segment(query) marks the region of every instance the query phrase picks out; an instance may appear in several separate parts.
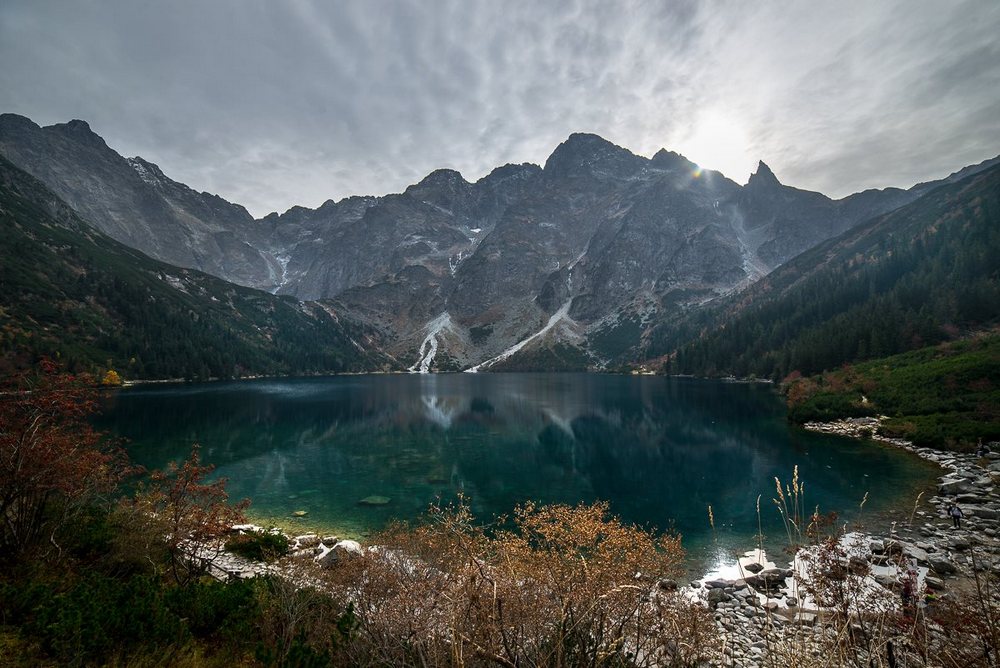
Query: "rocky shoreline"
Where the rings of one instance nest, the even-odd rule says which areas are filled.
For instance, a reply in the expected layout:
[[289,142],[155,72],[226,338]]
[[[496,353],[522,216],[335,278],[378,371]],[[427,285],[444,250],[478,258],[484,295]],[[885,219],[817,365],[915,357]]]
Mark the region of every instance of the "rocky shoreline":
[[[898,603],[907,568],[915,571],[919,592],[945,598],[973,577],[973,569],[1000,574],[1000,443],[982,457],[916,447],[907,441],[878,435],[881,418],[854,418],[825,423],[806,423],[805,429],[855,438],[870,438],[908,451],[943,468],[935,494],[915,505],[911,521],[896,523],[887,534],[851,533],[841,539],[846,568],[862,567],[869,574],[874,594]],[[825,611],[812,600],[803,585],[815,548],[803,548],[785,568],[769,561],[764,553],[756,550],[746,553],[727,569],[691,582],[686,594],[710,607],[724,642],[722,650],[727,664],[752,668],[760,666],[776,644],[792,644],[801,652],[817,654],[836,630],[824,623]],[[210,573],[219,579],[246,578],[262,575],[279,575],[296,579],[303,574],[298,565],[310,561],[323,567],[332,567],[340,561],[361,553],[364,549],[357,541],[311,533],[289,537],[288,555],[272,564],[258,563],[224,551],[213,558]],[[954,502],[964,513],[961,528],[954,528],[945,510]],[[233,528],[236,533],[279,531],[248,524]]]
[[[910,568],[916,573],[917,587],[915,598],[923,601],[922,593],[941,598],[958,589],[973,576],[973,570],[1000,572],[1000,444],[990,444],[992,450],[981,457],[917,447],[907,441],[877,434],[883,418],[866,417],[803,425],[808,430],[856,438],[868,438],[904,449],[943,468],[935,494],[914,506],[912,521],[895,524],[887,535],[854,533],[841,539],[846,569],[857,567],[869,573],[875,594],[898,606],[903,583]],[[806,576],[806,563],[816,552],[803,548],[786,568],[778,567],[757,551],[745,553],[721,578],[719,573],[691,583],[692,594],[711,608],[725,644],[726,661],[738,666],[757,667],[774,644],[794,642],[799,651],[818,654],[825,635],[834,637],[836,630],[824,624],[824,610],[811,601],[802,584]],[[946,510],[955,503],[964,513],[960,528],[954,528]]]

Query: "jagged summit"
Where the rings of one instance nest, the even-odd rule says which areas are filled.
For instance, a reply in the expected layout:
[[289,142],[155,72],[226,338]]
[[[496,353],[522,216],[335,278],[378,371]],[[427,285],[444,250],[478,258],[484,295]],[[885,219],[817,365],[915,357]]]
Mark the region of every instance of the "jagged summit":
[[86,121],[75,119],[66,123],[47,126],[42,130],[52,131],[71,138],[78,143],[104,149],[108,147],[102,137],[94,132]]
[[471,183],[453,169],[434,170],[403,193],[327,201],[317,208],[298,207],[254,221],[244,208],[172,180],[155,164],[139,156],[127,159],[106,146],[83,120],[42,128],[22,116],[0,115],[0,154],[43,182],[91,224],[121,242],[171,264],[198,269],[233,282],[305,300],[332,298],[380,331],[390,353],[412,365],[434,319],[448,312],[453,327],[436,339],[440,347],[434,368],[472,366],[510,351],[525,337],[534,337],[522,353],[532,355],[548,344],[584,350],[574,364],[612,360],[644,335],[622,323],[650,321],[745,286],[805,250],[862,222],[915,200],[922,191],[871,191],[837,201],[781,184],[766,163],[760,162],[746,187],[711,172],[700,176],[696,164],[675,151],[661,149],[648,159],[592,133],[571,133],[541,166],[508,164]]
[[690,170],[694,169],[698,166],[681,154],[661,148],[654,155],[651,160],[651,164],[658,169],[674,170],[680,169],[685,170]]
[[771,169],[762,159],[758,164],[756,171],[750,177],[747,184],[749,186],[753,185],[757,187],[764,186],[777,186],[781,184]]
[[541,167],[533,163],[509,163],[495,168],[485,176],[480,179],[477,183],[484,183],[516,177],[523,177],[532,175],[541,171]]
[[21,115],[13,113],[4,113],[0,115],[0,129],[14,129],[18,128],[38,130],[39,126],[30,119]]
[[553,151],[545,163],[544,172],[549,175],[560,176],[574,176],[591,173],[596,169],[607,172],[625,175],[633,173],[644,166],[647,160],[635,155],[629,151],[595,134],[587,133],[573,133]]
[[441,168],[431,172],[420,181],[416,186],[425,186],[461,183],[468,183],[464,178],[461,173],[455,170],[446,168]]

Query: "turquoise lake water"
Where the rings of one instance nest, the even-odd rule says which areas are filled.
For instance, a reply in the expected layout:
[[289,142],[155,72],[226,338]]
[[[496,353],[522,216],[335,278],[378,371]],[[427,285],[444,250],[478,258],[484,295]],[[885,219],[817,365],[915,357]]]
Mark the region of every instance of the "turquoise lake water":
[[[192,443],[201,443],[203,459],[217,466],[217,475],[227,477],[231,498],[252,498],[251,515],[276,521],[290,531],[321,527],[364,538],[393,519],[417,519],[435,499],[453,500],[462,492],[479,518],[488,519],[526,501],[572,503],[607,500],[612,512],[629,522],[681,532],[694,568],[709,566],[722,555],[753,548],[757,531],[756,502],[760,494],[763,529],[771,546],[784,543],[784,529],[773,503],[776,475],[787,483],[796,464],[806,487],[806,507],[839,513],[840,521],[879,527],[909,514],[918,493],[932,485],[937,469],[913,456],[884,446],[812,433],[787,425],[782,401],[771,386],[677,378],[586,374],[449,374],[441,375],[383,375],[146,386],[123,390],[109,397],[99,426],[126,438],[132,460],[152,469],[186,457]],[[360,505],[359,500],[375,495],[389,498],[386,505]],[[709,527],[707,506],[712,505],[716,528]],[[859,505],[867,491],[870,495],[860,516]],[[304,519],[290,517],[297,510],[308,511]]]

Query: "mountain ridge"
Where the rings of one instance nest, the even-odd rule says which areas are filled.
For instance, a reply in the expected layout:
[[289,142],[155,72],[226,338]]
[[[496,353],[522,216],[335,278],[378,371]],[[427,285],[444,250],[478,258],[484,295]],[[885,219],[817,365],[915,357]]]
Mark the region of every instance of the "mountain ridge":
[[[328,200],[315,209],[295,207],[254,220],[243,207],[171,180],[153,163],[141,157],[121,158],[82,121],[40,128],[26,118],[0,114],[0,152],[47,184],[93,224],[123,242],[173,264],[194,267],[236,283],[305,300],[335,298],[390,343],[390,352],[408,365],[420,361],[422,349],[442,355],[437,366],[432,358],[427,370],[473,367],[495,358],[525,339],[531,342],[517,353],[540,359],[560,345],[579,351],[570,356],[583,366],[612,365],[635,356],[657,323],[749,286],[801,252],[864,221],[907,204],[948,179],[897,189],[871,189],[836,200],[783,184],[763,160],[744,187],[665,148],[646,159],[591,133],[574,133],[556,147],[543,166],[507,164],[470,183],[456,170],[437,169],[400,193]],[[1000,157],[952,173],[952,179],[997,162]],[[429,333],[445,317],[451,326]],[[547,325],[559,313],[558,327]]]

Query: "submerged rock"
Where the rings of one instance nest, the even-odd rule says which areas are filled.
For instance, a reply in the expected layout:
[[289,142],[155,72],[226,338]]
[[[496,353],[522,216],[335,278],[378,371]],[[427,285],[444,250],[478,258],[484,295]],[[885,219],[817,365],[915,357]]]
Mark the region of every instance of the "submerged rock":
[[392,498],[379,495],[372,495],[358,501],[358,505],[369,506],[381,506],[389,504]]

